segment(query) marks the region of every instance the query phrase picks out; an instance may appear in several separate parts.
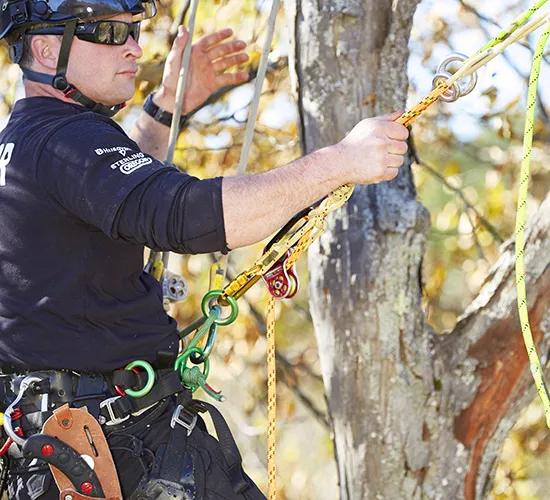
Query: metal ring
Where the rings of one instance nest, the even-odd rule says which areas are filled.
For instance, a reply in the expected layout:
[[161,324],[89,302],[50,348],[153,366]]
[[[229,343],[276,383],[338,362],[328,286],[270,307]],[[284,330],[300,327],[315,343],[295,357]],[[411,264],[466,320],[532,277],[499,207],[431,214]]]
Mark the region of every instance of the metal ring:
[[[226,299],[231,308],[231,312],[227,317],[223,318],[219,318],[214,321],[217,325],[226,326],[234,322],[238,315],[239,310],[237,302],[235,298],[227,295]],[[214,300],[218,299],[224,292],[221,290],[212,290],[203,297],[201,305],[202,311],[204,316],[208,317],[214,305]]]
[[[458,100],[460,96],[460,89],[456,82],[445,92],[441,95],[441,99],[446,102],[452,103]],[[438,73],[435,75],[432,83],[434,88],[436,88],[439,86],[439,82],[443,80],[444,81],[448,80],[452,74],[444,72],[445,73]]]
[[[445,58],[440,64],[437,71],[438,75],[449,74],[449,78],[451,75],[448,69],[449,65],[454,62],[458,62],[462,64],[468,60],[468,56],[460,53],[452,53]],[[467,95],[471,93],[474,89],[477,84],[478,78],[477,73],[475,72],[468,76],[468,80],[464,83],[455,82],[460,92],[458,97],[462,97]]]
[[477,84],[478,78],[477,72],[475,72],[471,74],[470,73],[469,78],[467,84],[462,85],[459,83],[460,92],[460,96],[463,97],[471,93],[475,88]]
[[155,375],[154,371],[152,367],[148,362],[140,360],[135,360],[127,365],[124,370],[131,370],[137,367],[141,368],[145,370],[148,376],[147,383],[142,389],[138,390],[126,389],[125,391],[127,395],[135,398],[139,398],[144,396],[148,394],[151,390],[154,384],[155,380]]
[[458,62],[463,63],[469,58],[466,55],[461,53],[456,52],[450,54],[446,57],[443,60],[440,64],[438,68],[437,72],[444,72],[448,71],[447,69],[448,65],[452,63],[453,62]]

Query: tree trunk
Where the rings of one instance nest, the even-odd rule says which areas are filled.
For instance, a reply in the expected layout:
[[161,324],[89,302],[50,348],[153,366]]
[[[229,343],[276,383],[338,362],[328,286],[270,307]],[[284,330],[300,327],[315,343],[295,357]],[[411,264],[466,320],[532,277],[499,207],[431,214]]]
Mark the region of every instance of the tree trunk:
[[[421,270],[430,216],[417,200],[410,166],[405,166],[394,182],[358,187],[349,203],[330,218],[327,232],[310,251],[310,300],[332,425],[342,499],[479,499],[488,496],[496,455],[520,410],[535,395],[516,312],[513,245],[507,246],[483,288],[451,335],[435,335],[426,323],[421,307]],[[407,77],[408,43],[413,16],[419,0],[286,0],[287,13],[294,35],[291,64],[297,89],[304,154],[340,140],[360,119],[404,107],[408,85]],[[531,226],[526,253],[527,281],[532,327],[540,350],[548,352],[550,266],[550,199],[546,200]]]

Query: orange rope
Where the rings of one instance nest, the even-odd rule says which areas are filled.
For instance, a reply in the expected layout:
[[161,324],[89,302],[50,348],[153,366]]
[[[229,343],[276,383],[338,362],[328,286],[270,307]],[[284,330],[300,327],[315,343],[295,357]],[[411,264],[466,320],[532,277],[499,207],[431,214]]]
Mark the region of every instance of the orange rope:
[[423,99],[412,108],[408,111],[403,114],[395,121],[406,126],[410,125],[417,118],[429,107],[433,104],[451,87],[443,82],[440,82],[437,88],[433,89],[431,93]]
[[267,334],[267,371],[268,377],[267,381],[268,391],[268,469],[268,500],[276,500],[276,362],[275,339],[275,298],[270,294],[266,312]]

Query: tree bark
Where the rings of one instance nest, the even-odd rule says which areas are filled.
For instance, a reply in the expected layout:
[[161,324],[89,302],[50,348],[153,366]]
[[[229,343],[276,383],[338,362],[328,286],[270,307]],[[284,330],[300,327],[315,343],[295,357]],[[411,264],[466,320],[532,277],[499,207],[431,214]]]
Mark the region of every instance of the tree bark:
[[[327,231],[309,253],[311,310],[315,327],[332,426],[342,499],[485,499],[491,486],[493,465],[499,449],[521,410],[534,395],[516,310],[513,245],[503,246],[503,256],[451,335],[435,335],[426,322],[421,306],[421,268],[429,226],[429,213],[418,203],[410,166],[405,166],[394,182],[358,187],[349,203],[330,217]],[[287,13],[294,36],[291,61],[298,98],[303,153],[337,142],[361,119],[404,107],[407,91],[408,42],[417,0],[286,0]],[[548,352],[550,265],[550,199],[546,199],[531,227],[526,251],[527,281],[532,327],[540,350]]]

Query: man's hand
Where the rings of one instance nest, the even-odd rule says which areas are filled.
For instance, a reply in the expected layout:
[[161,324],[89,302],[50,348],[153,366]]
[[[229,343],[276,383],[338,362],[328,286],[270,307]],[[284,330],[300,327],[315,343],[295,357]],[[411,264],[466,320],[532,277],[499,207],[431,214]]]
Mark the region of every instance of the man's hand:
[[[232,73],[225,73],[225,71],[247,61],[249,56],[242,51],[246,48],[246,43],[240,40],[226,41],[234,33],[231,29],[227,28],[205,36],[193,44],[189,73],[187,77],[182,114],[186,114],[204,103],[213,92],[225,86],[243,83],[248,79],[248,73],[244,72]],[[161,86],[154,96],[154,102],[160,107],[168,111],[173,112],[178,81],[184,49],[189,38],[187,30],[181,25],[166,62]]]
[[408,148],[406,141],[409,135],[408,128],[394,121],[403,113],[399,111],[392,114],[363,120],[357,124],[341,142],[334,146],[339,151],[338,164],[343,172],[343,176],[347,182],[362,184],[372,184],[394,179],[397,175],[404,162],[404,156]]

